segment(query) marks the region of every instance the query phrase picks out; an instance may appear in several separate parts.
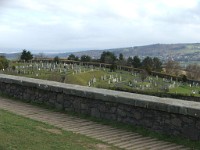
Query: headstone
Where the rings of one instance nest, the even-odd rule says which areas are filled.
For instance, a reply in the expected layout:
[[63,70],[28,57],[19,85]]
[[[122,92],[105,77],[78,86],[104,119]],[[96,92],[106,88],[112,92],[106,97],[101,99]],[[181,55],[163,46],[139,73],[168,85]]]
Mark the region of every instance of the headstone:
[[119,81],[121,82],[122,81],[122,77],[120,75]]
[[108,84],[110,84],[110,80],[108,80]]
[[101,80],[104,80],[103,76],[101,76]]
[[192,90],[192,94],[196,94],[196,91]]
[[107,78],[105,74],[104,76],[104,80],[107,80]]
[[115,83],[116,82],[116,78],[113,78],[112,82]]

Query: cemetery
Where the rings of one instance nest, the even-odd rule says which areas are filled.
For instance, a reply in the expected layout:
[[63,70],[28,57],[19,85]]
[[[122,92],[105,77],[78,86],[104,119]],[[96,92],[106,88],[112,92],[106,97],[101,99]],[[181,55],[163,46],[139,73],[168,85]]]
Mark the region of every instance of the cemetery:
[[161,78],[157,76],[152,76],[135,71],[128,71],[120,70],[112,71],[108,68],[102,67],[98,67],[91,65],[84,64],[84,65],[74,63],[66,64],[68,63],[45,62],[33,62],[27,63],[23,62],[14,62],[6,69],[1,70],[1,73],[6,74],[29,77],[34,78],[48,80],[56,81],[64,83],[75,84],[91,87],[111,89],[124,89],[128,91],[134,90],[136,91],[140,91],[144,93],[149,92],[160,93],[158,92],[173,94],[180,94],[186,96],[191,96],[200,97],[200,87],[199,83],[186,83],[178,81],[172,79]]

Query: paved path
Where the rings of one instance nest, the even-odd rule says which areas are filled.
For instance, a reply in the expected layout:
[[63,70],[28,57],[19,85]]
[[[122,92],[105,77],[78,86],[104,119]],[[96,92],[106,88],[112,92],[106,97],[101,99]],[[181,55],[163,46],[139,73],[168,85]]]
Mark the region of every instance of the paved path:
[[173,144],[168,142],[160,141],[156,139],[148,137],[143,137],[141,134],[125,131],[121,129],[116,129],[112,127],[106,125],[102,125],[85,119],[79,119],[81,118],[71,116],[63,113],[57,112],[52,112],[46,109],[34,106],[29,104],[0,97],[0,109],[8,110],[9,111],[19,115],[27,117],[32,119],[50,124],[63,129],[63,130],[72,131],[72,132],[81,134],[100,140],[113,145],[120,148],[128,150],[189,150],[189,148],[185,148],[184,146]]

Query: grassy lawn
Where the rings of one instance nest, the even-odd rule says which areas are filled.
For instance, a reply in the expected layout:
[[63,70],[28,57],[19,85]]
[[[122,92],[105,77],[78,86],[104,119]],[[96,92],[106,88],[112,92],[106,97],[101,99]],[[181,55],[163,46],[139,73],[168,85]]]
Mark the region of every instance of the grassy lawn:
[[[131,72],[119,70],[114,71],[116,72],[111,72],[110,69],[101,68],[95,67],[94,69],[90,69],[90,67],[74,65],[77,68],[81,69],[81,72],[78,72],[77,69],[67,68],[69,69],[64,69],[64,64],[60,64],[57,69],[50,70],[50,69],[39,67],[41,69],[36,69],[36,66],[32,68],[33,67],[25,67],[31,65],[28,63],[18,63],[12,64],[11,62],[11,66],[17,66],[17,68],[14,72],[9,70],[4,72],[5,73],[19,76],[23,76],[47,80],[51,80],[61,82],[86,86],[88,86],[89,80],[90,82],[95,76],[96,82],[91,84],[91,82],[90,83],[92,87],[95,87],[109,89],[117,88],[126,89],[129,91],[135,90],[143,93],[158,92],[172,94],[181,94],[190,96],[191,95],[200,97],[200,85],[190,87],[189,84],[171,81],[163,81],[163,78],[157,78],[152,76],[148,76],[143,82],[141,79],[141,74],[135,72]],[[116,79],[117,78],[122,80],[118,82],[112,82],[113,80],[108,78],[111,76]],[[133,84],[133,86],[129,86],[129,82]],[[107,78],[102,80],[102,79],[103,76]],[[20,74],[17,73],[19,70]],[[192,92],[195,91],[195,94]],[[164,90],[168,88],[168,90]]]
[[0,150],[69,150],[86,150],[90,149],[92,150],[96,150],[101,149],[99,148],[103,146],[106,150],[111,150],[116,149],[116,148],[96,140],[78,134],[74,134],[71,132],[64,131],[49,125],[19,116],[8,112],[3,110],[0,110]]
[[71,74],[66,77],[65,81],[66,83],[75,84],[81,85],[88,86],[88,81],[93,78],[94,78],[94,77],[98,79],[105,74],[103,71],[99,71],[95,70],[96,71],[87,71],[80,74],[74,75]]
[[[178,87],[171,89],[170,89],[169,93],[177,93],[182,94],[191,95],[191,91],[194,90],[195,91],[196,90],[200,91],[200,87],[194,87],[184,86],[185,85]],[[195,96],[200,96],[200,94],[198,93],[196,93]]]

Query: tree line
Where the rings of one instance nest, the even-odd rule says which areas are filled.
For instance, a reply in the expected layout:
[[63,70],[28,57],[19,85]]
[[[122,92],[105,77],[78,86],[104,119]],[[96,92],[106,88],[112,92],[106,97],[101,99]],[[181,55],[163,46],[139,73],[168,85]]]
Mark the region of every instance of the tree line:
[[130,66],[135,68],[139,68],[147,70],[148,72],[153,71],[161,71],[162,69],[162,62],[159,58],[155,57],[154,58],[148,57],[147,57],[142,60],[137,56],[131,57],[130,57],[127,59],[126,60],[121,52],[118,57],[113,53],[108,51],[104,51],[101,55],[99,59],[92,59],[90,56],[86,55],[82,55],[80,58],[72,54],[68,56],[68,60],[80,61],[85,62],[98,62],[102,63],[111,64],[112,69],[115,69],[117,65],[118,66]]
[[[200,79],[200,66],[196,64],[191,64],[187,66],[185,70],[186,72],[184,73],[180,66],[179,62],[178,62],[171,60],[167,61],[164,65],[162,62],[159,58],[155,57],[152,58],[147,56],[143,60],[138,57],[140,56],[129,57],[126,59],[121,52],[118,57],[112,52],[108,51],[103,51],[99,59],[95,59],[91,57],[88,55],[83,55],[79,58],[80,57],[73,55],[75,54],[70,54],[67,58],[68,60],[86,62],[97,62],[102,63],[111,64],[110,69],[113,71],[117,69],[117,66],[128,66],[136,68],[143,69],[144,70],[143,74],[149,74],[152,72],[150,71],[155,71],[159,72],[163,71],[163,65],[164,67],[164,72],[167,74],[177,76],[183,75],[187,78],[191,79],[198,80]],[[24,49],[21,54],[20,56],[20,60],[23,61],[27,62],[33,59],[33,54],[29,51]],[[0,70],[5,69],[9,66],[9,62],[4,56],[0,56]],[[54,58],[54,62],[55,62],[59,63],[59,59],[61,59],[57,56],[55,57]],[[41,58],[45,58],[41,54]]]
[[[110,68],[112,71],[116,70],[117,66],[129,66],[131,67],[143,69],[145,71],[141,73],[144,74],[150,74],[152,70],[153,71],[161,72],[164,68],[164,72],[167,74],[175,76],[179,76],[183,75],[184,78],[186,78],[198,80],[200,79],[200,66],[196,64],[191,64],[186,67],[185,72],[181,69],[180,63],[172,60],[168,60],[167,62],[163,64],[161,60],[159,58],[155,57],[152,58],[147,56],[143,60],[138,57],[140,56],[129,57],[126,59],[121,52],[118,57],[112,52],[108,51],[103,51],[99,59],[95,59],[91,57],[88,55],[83,55],[79,58],[80,57],[73,55],[75,54],[70,54],[67,58],[68,60],[86,62],[95,62],[111,64]],[[20,60],[28,61],[32,59],[34,57],[33,56],[30,51],[24,50],[23,50],[21,55]],[[57,56],[55,57],[54,58],[54,62],[59,62],[59,57]]]

